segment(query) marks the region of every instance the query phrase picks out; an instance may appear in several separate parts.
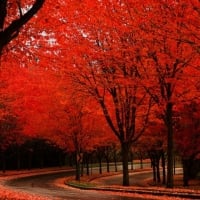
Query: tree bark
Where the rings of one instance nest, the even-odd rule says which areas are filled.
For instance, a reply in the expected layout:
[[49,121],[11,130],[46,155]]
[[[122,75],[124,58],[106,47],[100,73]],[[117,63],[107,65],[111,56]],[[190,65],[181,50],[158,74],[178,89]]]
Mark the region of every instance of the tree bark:
[[110,164],[109,159],[106,159],[107,171],[108,172],[110,172]]
[[102,174],[102,161],[100,156],[99,159],[99,173]]
[[128,160],[129,148],[129,144],[128,144],[125,142],[121,144],[122,155],[123,171],[123,186],[129,186],[129,177],[128,164]]
[[157,158],[156,163],[156,168],[157,182],[160,183],[161,181],[160,175],[159,162],[159,158]]
[[173,160],[174,162],[173,155],[173,129],[172,116],[172,112],[173,104],[169,102],[168,101],[166,108],[166,120],[168,132],[167,149],[167,161],[168,159],[167,166],[167,188],[173,188]]
[[76,154],[76,175],[75,180],[80,181],[81,171],[81,161],[80,154],[78,151]]
[[162,169],[163,179],[162,183],[165,184],[166,184],[166,178],[165,165],[165,160],[164,151],[162,151],[161,155]]
[[2,54],[3,48],[11,41],[17,36],[20,30],[35,14],[40,10],[43,5],[45,1],[46,0],[36,0],[30,10],[26,12],[26,13],[22,15],[17,19],[13,20],[9,26],[5,28],[4,28],[6,16],[7,16],[7,0],[1,0],[0,3],[0,57]]
[[152,161],[153,175],[153,181],[156,182],[157,181],[156,176],[156,171],[155,160],[154,157]]
[[183,185],[184,187],[189,186],[189,166],[190,164],[188,160],[187,159],[183,159],[182,161],[183,167]]

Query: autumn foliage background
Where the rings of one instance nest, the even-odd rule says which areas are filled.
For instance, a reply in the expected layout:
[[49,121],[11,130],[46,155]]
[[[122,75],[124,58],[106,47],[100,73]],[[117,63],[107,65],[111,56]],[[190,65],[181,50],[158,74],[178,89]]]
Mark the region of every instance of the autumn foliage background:
[[[173,158],[175,152],[184,162],[195,163],[199,158],[199,142],[200,138],[199,129],[199,89],[200,85],[199,80],[199,46],[200,4],[198,0],[181,1],[169,0],[123,1],[89,0],[73,1],[67,0],[63,1],[59,0],[55,1],[47,0],[37,14],[26,23],[16,32],[12,34],[9,42],[2,46],[0,69],[0,116],[1,130],[0,135],[1,145],[0,149],[2,154],[11,144],[21,145],[30,137],[43,139],[55,144],[64,151],[70,153],[75,152],[79,159],[77,165],[81,164],[81,157],[102,148],[109,147],[122,151],[123,173],[123,185],[129,185],[128,170],[129,153],[134,149],[147,155],[153,152],[160,152],[159,157],[164,154],[164,158],[167,162],[167,187],[173,187]],[[1,24],[1,31],[6,29],[15,20],[22,16],[34,1],[29,0],[15,1],[8,0],[6,18]],[[184,167],[184,184],[187,185],[190,178],[187,163]],[[79,178],[80,174],[78,170],[75,177]],[[20,7],[17,2],[21,2]],[[6,38],[1,37],[2,41]]]

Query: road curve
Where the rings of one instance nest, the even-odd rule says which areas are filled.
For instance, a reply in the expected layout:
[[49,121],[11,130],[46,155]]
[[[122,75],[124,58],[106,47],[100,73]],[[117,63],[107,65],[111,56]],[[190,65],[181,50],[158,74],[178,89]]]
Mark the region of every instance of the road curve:
[[[135,186],[144,187],[149,186],[145,183],[144,179],[145,180],[151,177],[152,177],[152,170],[144,170],[146,171],[135,172],[131,172],[129,175],[129,181],[131,186]],[[118,175],[116,175],[112,177],[106,177],[100,178],[101,183],[103,183],[105,185],[122,185],[122,174]]]
[[136,197],[131,197],[121,193],[114,193],[99,191],[84,190],[76,189],[69,187],[60,187],[54,184],[55,180],[63,177],[70,176],[74,174],[74,172],[70,171],[61,171],[63,172],[58,172],[47,174],[43,174],[25,177],[6,181],[5,184],[8,187],[15,190],[20,191],[27,192],[31,194],[35,194],[42,197],[47,197],[50,199],[55,200],[59,199],[60,200],[89,200],[93,199],[98,200],[137,200],[144,200],[144,198]]

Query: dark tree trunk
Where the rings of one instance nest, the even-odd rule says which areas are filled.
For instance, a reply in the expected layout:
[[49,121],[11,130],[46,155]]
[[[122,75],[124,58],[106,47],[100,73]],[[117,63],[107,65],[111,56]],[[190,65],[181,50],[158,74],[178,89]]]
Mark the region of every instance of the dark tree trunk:
[[153,181],[156,182],[157,181],[156,176],[156,171],[155,160],[153,158],[152,162],[153,174]]
[[128,163],[129,148],[129,144],[125,143],[123,143],[121,144],[122,156],[123,172],[123,186],[129,186],[129,178]]
[[110,172],[110,165],[108,157],[106,160],[107,170],[107,172]]
[[159,162],[159,158],[157,158],[156,163],[156,170],[157,182],[160,183],[161,181],[160,175]]
[[76,175],[75,179],[78,181],[80,181],[81,171],[81,159],[80,152],[76,152],[75,156],[76,154]]
[[92,176],[92,172],[93,166],[92,167],[93,161],[91,157],[90,162],[90,173]]
[[89,155],[87,153],[85,157],[86,167],[86,175],[89,175]]
[[173,160],[174,162],[173,155],[173,129],[172,116],[172,112],[173,104],[169,102],[166,107],[166,120],[168,132],[167,149],[167,162],[167,188],[173,188]]
[[140,169],[143,169],[143,160],[141,156],[140,159]]
[[189,175],[190,167],[190,163],[187,159],[183,159],[182,161],[183,167],[183,185],[184,187],[189,186],[189,179],[190,179]]
[[84,172],[84,163],[81,163],[81,176],[83,176]]
[[165,184],[166,184],[166,177],[165,164],[165,160],[164,151],[162,151],[161,155],[162,169],[163,179],[162,183]]
[[114,151],[114,159],[115,171],[116,173],[118,171],[117,166],[117,158],[116,151]]
[[102,174],[102,160],[100,156],[99,159],[99,173]]
[[76,163],[76,178],[74,178],[78,181],[80,181],[80,166],[81,168],[80,163],[78,160]]

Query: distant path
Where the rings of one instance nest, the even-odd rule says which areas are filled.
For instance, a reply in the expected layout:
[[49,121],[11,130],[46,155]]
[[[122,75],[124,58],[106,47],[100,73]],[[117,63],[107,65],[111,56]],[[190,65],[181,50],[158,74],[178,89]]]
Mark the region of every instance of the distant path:
[[[152,169],[148,168],[150,169],[146,168],[148,169],[144,169],[144,171],[137,171],[139,172],[130,171],[129,176],[129,180],[130,186],[137,186],[144,187],[148,187],[148,186],[145,181],[146,180],[150,178],[152,178],[153,174]],[[99,178],[100,182],[106,185],[122,185],[122,174],[118,174],[120,175],[116,175],[109,177],[109,176],[107,177]],[[183,173],[182,168],[176,168],[176,174],[180,174]],[[162,178],[162,173],[161,176]]]
[[[148,170],[147,170],[139,172],[134,172],[134,171],[130,173],[129,174],[129,180],[130,186],[140,186],[144,187],[147,186],[144,182],[144,180],[149,178],[152,177],[152,170],[150,169]],[[100,182],[106,185],[122,185],[122,174],[118,175],[117,175],[109,177],[109,176],[107,177],[99,178]]]

